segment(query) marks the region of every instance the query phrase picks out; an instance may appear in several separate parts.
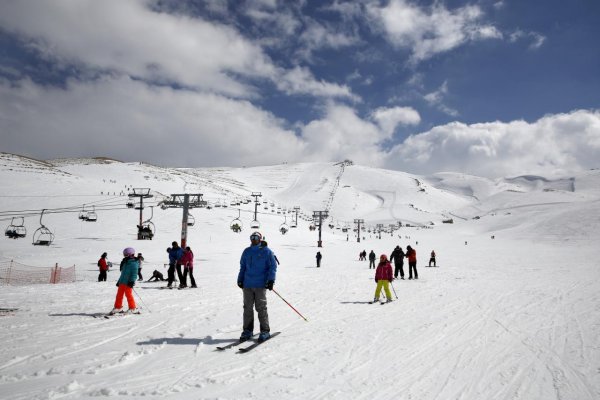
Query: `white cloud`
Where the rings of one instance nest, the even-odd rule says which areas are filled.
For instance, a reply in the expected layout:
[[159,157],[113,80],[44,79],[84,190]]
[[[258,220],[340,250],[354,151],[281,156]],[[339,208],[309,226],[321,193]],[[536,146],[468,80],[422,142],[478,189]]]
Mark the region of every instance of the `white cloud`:
[[177,90],[166,87],[151,87],[142,82],[122,77],[84,83],[71,80],[65,89],[39,86],[27,80],[18,82],[0,81],[0,103],[5,105],[0,110],[0,131],[3,151],[32,155],[39,158],[54,158],[62,156],[107,156],[129,161],[138,160],[169,166],[260,165],[301,160],[305,144],[294,132],[285,128],[284,123],[269,113],[257,108],[247,101],[229,99],[220,95]]
[[482,24],[483,14],[479,7],[469,5],[450,11],[442,4],[437,2],[429,9],[422,8],[417,5],[405,0],[392,0],[383,6],[378,2],[372,2],[367,5],[368,14],[375,21],[373,30],[381,26],[386,37],[395,47],[411,49],[411,62],[416,63],[429,58],[437,54],[451,50],[469,41],[502,37],[501,32],[492,25]]
[[520,40],[530,40],[529,49],[535,50],[541,47],[546,41],[546,37],[536,32],[530,31],[532,32],[527,32],[517,29],[509,35],[509,42],[516,42]]
[[456,117],[460,113],[456,110],[451,108],[444,103],[444,99],[448,93],[448,88],[447,81],[445,81],[438,90],[429,93],[423,96],[423,97],[427,103],[437,108],[448,115]]
[[599,167],[600,153],[600,111],[580,110],[565,114],[548,115],[532,123],[522,121],[481,123],[469,125],[457,122],[435,127],[429,131],[409,137],[390,152],[386,166],[416,173],[426,174],[443,171],[458,171],[491,178],[527,174],[536,174],[551,176],[595,167]]
[[338,161],[348,158],[360,164],[379,166],[383,164],[385,153],[379,148],[379,143],[386,138],[386,134],[376,125],[359,117],[352,108],[337,104],[329,104],[322,119],[313,121],[302,128],[302,136],[307,144],[304,157],[308,161]]
[[386,136],[387,138],[391,138],[397,126],[401,124],[404,125],[416,125],[420,123],[421,119],[419,113],[411,107],[393,107],[391,108],[379,108],[372,112],[371,117],[379,126],[381,130]]
[[360,101],[360,98],[352,93],[350,88],[346,85],[333,84],[322,80],[320,81],[313,76],[309,69],[301,67],[295,67],[295,68],[281,72],[280,79],[276,83],[278,89],[290,95],[297,94],[309,94],[316,97],[344,97],[356,101]]
[[0,24],[4,29],[24,36],[33,41],[40,51],[51,59],[99,70],[107,70],[133,77],[166,83],[173,83],[198,90],[205,90],[237,97],[255,96],[256,88],[247,82],[255,78],[279,82],[282,75],[292,74],[296,77],[310,80],[296,85],[287,85],[285,89],[289,91],[298,86],[306,95],[305,87],[324,86],[332,93],[349,93],[348,87],[341,87],[336,92],[334,83],[316,82],[311,74],[298,75],[275,66],[259,45],[243,37],[237,30],[224,25],[195,18],[152,11],[148,6],[148,2],[141,0],[124,1],[60,0],[49,2],[24,0],[16,2],[0,2]]

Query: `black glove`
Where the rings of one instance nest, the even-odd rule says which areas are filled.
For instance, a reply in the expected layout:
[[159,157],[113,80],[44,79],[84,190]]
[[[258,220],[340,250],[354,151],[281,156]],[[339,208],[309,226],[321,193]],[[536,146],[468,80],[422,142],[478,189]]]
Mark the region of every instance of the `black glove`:
[[243,289],[243,282],[239,281],[241,282],[237,282],[237,284],[239,288]]
[[134,281],[129,281],[131,282],[128,282],[127,286],[131,288],[133,288],[135,283]]
[[269,290],[273,290],[274,281],[272,280],[268,280],[270,281],[267,281],[265,288]]

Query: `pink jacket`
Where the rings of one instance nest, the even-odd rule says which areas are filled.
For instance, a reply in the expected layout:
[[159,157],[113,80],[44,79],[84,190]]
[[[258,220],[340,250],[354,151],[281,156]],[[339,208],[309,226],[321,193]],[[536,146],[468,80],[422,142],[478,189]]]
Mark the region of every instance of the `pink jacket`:
[[181,257],[179,261],[181,265],[186,266],[190,266],[188,267],[193,268],[193,261],[194,255],[192,251],[184,251],[183,256]]
[[379,264],[376,270],[375,279],[376,282],[380,280],[385,280],[392,281],[393,279],[393,272],[392,267],[389,261],[388,261],[384,263],[379,263]]

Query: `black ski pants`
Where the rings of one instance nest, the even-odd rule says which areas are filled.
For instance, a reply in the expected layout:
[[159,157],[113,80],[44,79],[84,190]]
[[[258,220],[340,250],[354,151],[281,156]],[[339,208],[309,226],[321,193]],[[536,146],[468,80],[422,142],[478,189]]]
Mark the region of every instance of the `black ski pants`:
[[175,263],[171,263],[169,264],[168,273],[167,271],[168,276],[167,281],[168,281],[168,285],[171,286],[175,279]]
[[413,279],[413,271],[414,273],[414,279],[418,279],[417,264],[417,262],[415,261],[409,261],[409,279]]
[[377,268],[375,266],[375,260],[370,260],[369,269],[371,269],[371,265],[373,269]]
[[98,279],[99,282],[108,280],[107,279],[107,271],[103,271],[101,270],[99,274]]
[[192,268],[188,267],[184,267],[183,276],[181,283],[182,286],[187,286],[187,277],[189,273],[191,283],[191,287],[196,287],[196,283],[193,274],[193,266]]
[[395,267],[394,276],[396,278],[398,277],[398,273],[400,273],[401,278],[404,278],[403,262],[398,262],[400,263],[395,263]]

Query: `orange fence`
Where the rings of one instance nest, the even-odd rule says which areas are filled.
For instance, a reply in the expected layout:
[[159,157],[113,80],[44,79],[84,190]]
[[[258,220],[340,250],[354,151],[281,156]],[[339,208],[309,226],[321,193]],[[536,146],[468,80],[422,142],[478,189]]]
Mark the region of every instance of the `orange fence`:
[[76,281],[76,273],[75,266],[63,268],[57,264],[53,267],[37,267],[25,265],[11,260],[10,262],[4,261],[0,261],[0,285],[19,285],[68,283]]

